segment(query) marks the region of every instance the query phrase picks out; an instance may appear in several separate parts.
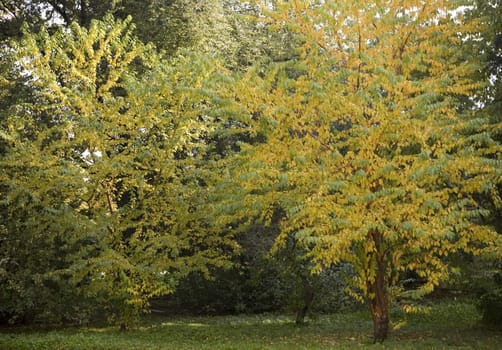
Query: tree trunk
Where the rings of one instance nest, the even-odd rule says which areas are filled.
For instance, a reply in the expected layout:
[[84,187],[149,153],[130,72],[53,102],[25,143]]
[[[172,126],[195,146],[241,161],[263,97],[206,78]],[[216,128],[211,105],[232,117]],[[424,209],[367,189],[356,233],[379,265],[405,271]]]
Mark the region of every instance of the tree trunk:
[[297,312],[296,319],[296,325],[302,325],[308,312],[309,311],[314,298],[314,289],[311,282],[308,277],[302,276],[303,294],[303,307]]
[[374,342],[383,342],[388,337],[389,327],[389,312],[388,305],[386,293],[382,293],[382,297],[377,297],[370,301],[370,309],[372,317],[374,328]]
[[374,326],[374,342],[383,342],[388,336],[390,319],[389,318],[389,298],[386,281],[386,267],[384,255],[381,251],[381,242],[383,238],[379,232],[371,232],[370,234],[375,243],[375,248],[374,257],[376,261],[376,266],[375,277],[373,281],[368,281],[368,302]]

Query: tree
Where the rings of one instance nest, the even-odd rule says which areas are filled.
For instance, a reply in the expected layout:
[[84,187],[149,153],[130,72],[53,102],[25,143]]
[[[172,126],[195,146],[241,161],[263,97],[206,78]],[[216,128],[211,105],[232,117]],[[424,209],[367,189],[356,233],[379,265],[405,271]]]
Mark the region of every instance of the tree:
[[[264,142],[244,145],[228,180],[220,186],[224,194],[222,208],[235,210],[235,216],[244,219],[252,213],[260,213],[265,221],[278,206],[286,212],[278,245],[292,234],[298,242],[311,247],[310,257],[316,264],[315,272],[341,261],[351,263],[357,273],[352,279],[351,294],[368,305],[373,321],[375,342],[388,338],[390,301],[395,296],[420,298],[455,270],[447,264],[446,257],[456,251],[478,254],[490,251],[500,255],[500,239],[491,227],[480,224],[488,212],[475,198],[478,193],[491,191],[500,178],[500,142],[488,136],[474,146],[464,130],[473,127],[473,111],[465,108],[464,100],[478,93],[481,86],[474,78],[479,62],[471,57],[463,57],[457,46],[475,29],[476,23],[455,14],[455,2],[443,1],[373,2],[278,1],[266,14],[264,21],[280,27],[285,26],[303,39],[297,48],[299,57],[293,62],[273,65],[265,74],[255,69],[247,71],[236,91],[236,97],[247,115],[250,132]],[[422,282],[416,290],[405,291],[399,277],[410,272],[417,274]],[[487,149],[498,151],[496,159],[483,156]]]
[[115,9],[119,1],[114,0],[105,2],[98,0],[76,1],[78,0],[0,0],[0,27],[1,31],[0,40],[15,37],[21,37],[23,24],[28,25],[32,31],[36,32],[43,26],[51,27],[60,24],[68,26],[74,21],[85,27],[89,26],[92,19],[99,19],[104,18],[105,14]]
[[138,1],[132,0],[122,0],[114,13],[119,17],[132,15],[137,26],[136,33],[143,42],[152,42],[169,56],[174,55],[177,50],[191,48],[200,52],[223,55],[226,59],[233,60],[236,42],[232,40],[232,29],[229,22],[229,17],[223,1],[216,1],[202,0],[195,2],[187,0]]
[[297,53],[294,46],[297,39],[292,31],[285,28],[272,28],[274,24],[263,22],[263,9],[255,1],[251,2],[244,2],[237,0],[226,0],[224,3],[228,18],[232,28],[232,37],[236,41],[234,69],[243,70],[257,64],[266,64],[272,61],[285,61],[293,59]]
[[0,209],[5,215],[1,228],[2,283],[8,286],[2,293],[2,313],[21,314],[26,310],[7,309],[18,294],[47,291],[42,299],[31,298],[33,308],[26,304],[28,311],[38,315],[46,309],[47,300],[58,301],[58,291],[78,294],[92,303],[92,310],[101,310],[124,327],[137,317],[138,312],[146,310],[150,296],[172,293],[179,278],[194,270],[207,274],[210,266],[227,267],[234,244],[229,234],[216,231],[199,211],[200,204],[194,194],[200,194],[197,162],[204,154],[205,138],[218,124],[211,111],[216,109],[214,87],[223,81],[218,63],[210,58],[186,52],[170,61],[162,61],[153,49],[140,43],[134,36],[130,17],[120,22],[107,15],[103,21],[92,21],[88,29],[74,23],[68,29],[62,28],[51,35],[44,29],[38,34],[26,33],[21,42],[7,51],[14,56],[11,75],[19,74],[19,86],[28,86],[30,93],[10,104],[9,112],[2,115],[0,134],[4,146],[0,161],[3,170],[0,179],[2,198]]
[[106,14],[112,14],[117,18],[124,19],[132,15],[135,25],[135,35],[145,43],[152,42],[169,56],[173,56],[178,49],[194,48],[201,52],[223,55],[233,61],[236,42],[232,40],[233,30],[229,22],[230,14],[230,4],[225,4],[221,1],[207,1],[167,0],[157,1],[115,0],[111,1],[91,0],[84,1],[68,0],[1,0],[0,5],[0,27],[2,31],[1,39],[12,37],[19,37],[23,34],[21,28],[24,23],[34,32],[44,25],[48,27],[69,26],[76,21],[81,27],[89,27],[93,19],[102,20]]
[[483,1],[473,1],[472,6],[466,15],[478,20],[480,25],[476,36],[468,38],[469,48],[479,54],[485,63],[480,72],[483,79],[490,80],[490,84],[487,85],[481,98],[484,103],[492,107],[490,109],[495,114],[495,108],[500,108],[502,89],[501,87],[502,83],[500,78],[502,67],[502,20],[500,14],[500,8],[501,4],[499,0],[489,2]]
[[[500,79],[502,71],[502,32],[501,1],[488,2],[484,1],[473,1],[471,6],[466,11],[466,16],[477,21],[477,32],[466,38],[464,46],[465,56],[474,54],[480,58],[481,66],[477,73],[479,81],[485,82],[484,89],[470,102],[478,104],[476,118],[471,121],[482,127],[466,129],[474,148],[480,143],[486,143],[487,139],[483,136],[489,134],[491,138],[500,142],[502,141],[502,120],[500,111],[502,106],[502,80]],[[502,311],[502,266],[500,262],[500,254],[495,253],[477,258],[472,258],[464,264],[461,277],[463,282],[480,295],[480,308],[483,312],[483,318],[486,323],[500,324]],[[499,176],[498,181],[489,193],[480,193],[477,200],[486,207],[490,208],[491,215],[484,220],[493,225],[500,235],[502,231],[502,180]],[[484,154],[487,159],[500,159],[500,148],[484,146]]]
[[290,58],[292,40],[290,31],[269,31],[267,26],[260,22],[261,8],[255,4],[237,0],[199,1],[195,2],[186,0],[117,0],[104,2],[96,0],[81,1],[69,0],[1,0],[0,5],[0,40],[22,37],[22,25],[29,27],[31,31],[36,32],[44,25],[54,32],[59,26],[69,27],[74,21],[87,29],[93,19],[102,19],[107,14],[112,14],[117,18],[124,19],[132,15],[135,26],[134,34],[144,43],[152,43],[168,57],[173,57],[179,49],[189,49],[211,55],[218,55],[224,58],[226,66],[235,69],[240,69],[261,60],[271,59],[284,60]]

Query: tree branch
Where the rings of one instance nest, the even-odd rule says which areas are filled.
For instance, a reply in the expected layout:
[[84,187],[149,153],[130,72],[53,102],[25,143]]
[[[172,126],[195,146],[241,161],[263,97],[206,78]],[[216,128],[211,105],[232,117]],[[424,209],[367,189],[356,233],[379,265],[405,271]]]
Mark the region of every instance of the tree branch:
[[62,17],[64,21],[67,25],[71,23],[72,19],[70,15],[65,10],[64,5],[59,2],[56,0],[47,0],[47,3]]

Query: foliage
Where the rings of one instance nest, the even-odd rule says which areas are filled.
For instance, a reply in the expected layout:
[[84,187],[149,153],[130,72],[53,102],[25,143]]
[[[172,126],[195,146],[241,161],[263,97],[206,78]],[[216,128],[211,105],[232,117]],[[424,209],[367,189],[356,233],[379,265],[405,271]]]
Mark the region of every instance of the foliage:
[[29,25],[31,30],[35,32],[44,26],[51,27],[60,24],[70,25],[72,22],[76,22],[85,27],[89,26],[92,19],[100,19],[104,17],[106,13],[114,9],[120,0],[105,1],[97,0],[78,1],[72,0],[2,0],[0,3],[0,40],[15,37],[22,37],[22,25]]
[[[275,64],[265,73],[252,69],[244,76],[236,94],[249,119],[250,132],[263,137],[267,142],[244,145],[227,182],[236,179],[234,187],[225,182],[220,189],[229,195],[223,198],[223,208],[232,208],[240,220],[259,215],[267,222],[277,206],[286,212],[278,245],[291,235],[310,251],[309,255],[317,265],[314,272],[341,261],[349,262],[357,270],[349,293],[368,304],[374,319],[375,341],[387,338],[389,301],[395,295],[415,299],[429,292],[452,272],[445,258],[457,251],[500,255],[500,240],[492,228],[479,224],[489,212],[477,200],[478,193],[491,193],[500,179],[500,143],[485,132],[471,138],[465,130],[477,129],[472,110],[463,108],[463,96],[473,96],[481,87],[474,74],[480,62],[462,56],[454,47],[475,30],[477,24],[453,15],[454,2],[367,2],[279,2],[268,12],[264,21],[280,27],[284,25],[303,39],[297,60],[283,64]],[[415,272],[423,281],[417,290],[404,291],[399,277],[408,272]]]
[[[473,1],[471,6],[466,12],[466,16],[476,19],[478,24],[476,33],[466,38],[463,50],[465,55],[474,55],[480,57],[482,64],[477,72],[478,80],[485,82],[484,89],[477,95],[470,98],[483,107],[477,113],[474,122],[481,126],[476,129],[470,128],[466,130],[472,140],[477,140],[478,144],[485,134],[488,134],[500,143],[502,139],[502,119],[501,115],[502,89],[502,31],[501,1]],[[484,259],[465,262],[463,277],[468,288],[479,293],[480,297],[480,306],[484,313],[485,322],[496,324],[500,322],[502,299],[502,272],[500,262],[500,254],[495,253],[484,257]],[[499,177],[492,189],[489,193],[479,194],[477,200],[484,206],[490,209],[490,215],[484,220],[495,227],[500,236],[502,232],[502,177]],[[500,151],[495,148],[490,151],[488,147],[484,157],[491,159],[500,159]]]
[[[239,0],[225,1],[211,1],[205,0],[196,2],[185,0],[145,0],[141,1],[127,0],[99,1],[95,0],[82,1],[66,0],[54,0],[50,1],[42,0],[5,0],[0,3],[0,24],[1,31],[0,40],[22,36],[22,25],[28,25],[34,33],[44,26],[55,28],[62,26],[69,27],[74,21],[83,27],[88,27],[93,19],[101,20],[108,14],[112,14],[117,18],[124,19],[132,15],[135,25],[134,34],[145,43],[152,42],[168,56],[173,57],[179,49],[193,48],[198,51],[213,55],[217,54],[226,57],[228,65],[235,65],[235,56],[240,41],[236,40],[237,31],[246,26],[241,20],[238,27],[233,26],[234,8]],[[244,38],[243,34],[239,36],[239,40]]]
[[492,278],[494,278],[494,284],[491,289],[485,291],[480,298],[479,306],[483,313],[483,322],[496,326],[500,327],[502,323],[502,283],[501,281],[500,268],[498,273],[493,275]]
[[239,0],[205,0],[196,2],[185,0],[122,0],[104,1],[92,0],[84,1],[62,0],[2,0],[0,4],[0,40],[21,37],[23,24],[27,26],[35,33],[44,25],[54,30],[60,26],[69,27],[73,21],[86,28],[93,19],[102,19],[107,14],[112,14],[117,18],[124,19],[132,15],[135,26],[134,34],[144,43],[152,43],[168,57],[173,57],[179,49],[190,49],[208,54],[224,57],[226,66],[236,70],[242,69],[262,60],[287,60],[294,54],[292,32],[285,30],[271,31],[258,20],[263,15],[260,7],[253,2],[243,2]]
[[139,311],[147,310],[149,297],[172,292],[179,278],[193,271],[208,272],[208,266],[226,267],[234,246],[229,233],[214,232],[200,213],[196,194],[199,190],[196,162],[204,153],[204,135],[210,134],[216,123],[211,111],[216,110],[211,84],[222,84],[218,64],[208,58],[187,53],[168,62],[162,62],[151,48],[140,43],[132,34],[131,18],[118,22],[109,16],[102,21],[93,21],[88,30],[75,23],[51,35],[44,29],[38,34],[26,33],[22,41],[11,50],[16,58],[13,69],[17,67],[20,78],[27,77],[26,84],[32,93],[13,104],[1,123],[2,140],[9,145],[0,160],[3,171],[0,176],[2,196],[1,211],[5,213],[1,234],[2,285],[2,313],[12,318],[20,315],[50,313],[61,319],[61,311],[49,306],[59,302],[62,295],[69,295],[63,308],[81,300],[92,300],[94,309],[123,324],[134,322]]
[[191,274],[188,278],[181,280],[175,293],[166,300],[157,302],[156,308],[170,314],[175,310],[179,312],[190,312],[196,314],[209,314],[250,313],[271,312],[285,309],[291,301],[291,295],[295,287],[296,279],[286,272],[287,266],[282,261],[270,257],[269,252],[278,228],[254,224],[245,231],[236,236],[236,241],[240,247],[240,254],[234,258],[234,265],[231,269],[214,271],[210,274],[215,278],[206,281],[200,274]]
[[[478,34],[471,37],[466,41],[469,52],[476,52],[485,64],[479,72],[483,80],[491,82],[485,86],[484,92],[480,97],[481,101],[488,107],[489,111],[496,115],[502,99],[502,82],[500,78],[502,74],[502,19],[500,15],[501,2],[498,0],[488,1],[473,1],[473,5],[466,15],[470,17],[475,18],[479,21]],[[498,112],[499,117],[501,112]]]
[[[308,278],[312,288],[312,298],[306,316],[315,317],[314,315],[352,309],[355,306],[353,300],[344,293],[345,283],[344,274],[350,274],[350,265],[341,265],[325,270],[319,275],[311,276],[300,256],[292,256],[291,252],[282,251],[272,255],[270,251],[278,231],[275,225],[266,226],[256,223],[234,237],[240,248],[240,254],[234,258],[234,266],[229,269],[211,271],[211,279],[205,279],[200,273],[194,273],[180,280],[175,292],[169,296],[156,298],[152,302],[152,307],[157,313],[170,315],[179,314],[212,315],[231,314],[251,314],[282,311],[300,311],[305,307],[303,278]],[[293,257],[298,259],[298,263],[290,261]]]
[[114,14],[119,17],[132,16],[137,26],[136,33],[143,42],[153,42],[160,49],[170,56],[174,55],[178,49],[192,48],[200,52],[211,54],[219,54],[231,60],[235,49],[236,42],[231,39],[232,31],[223,1],[215,1],[203,0],[195,2],[187,0],[151,0],[145,1],[121,0]]

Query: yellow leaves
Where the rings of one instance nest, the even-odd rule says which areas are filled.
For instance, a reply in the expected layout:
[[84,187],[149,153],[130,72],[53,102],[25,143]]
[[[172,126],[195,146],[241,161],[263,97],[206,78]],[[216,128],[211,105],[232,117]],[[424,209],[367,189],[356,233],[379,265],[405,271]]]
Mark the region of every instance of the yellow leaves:
[[52,101],[53,106],[66,106],[73,103],[74,112],[88,116],[92,114],[92,109],[89,105],[89,99],[110,98],[109,93],[111,89],[117,87],[118,79],[122,78],[127,68],[135,58],[143,52],[143,46],[130,38],[130,20],[120,21],[114,21],[112,17],[106,17],[104,22],[93,21],[89,31],[74,24],[68,29],[61,29],[51,36],[44,30],[39,35],[27,34],[23,39],[22,47],[18,50],[19,60],[24,63],[25,69],[33,76],[32,83],[41,87],[41,94],[47,100]]
[[[417,0],[412,2],[393,1],[382,3],[357,1],[349,2],[281,2],[266,20],[281,27],[290,21],[289,29],[302,37],[296,62],[275,65],[266,72],[249,71],[239,88],[239,101],[252,113],[258,111],[260,121],[266,120],[268,124],[255,125],[266,139],[262,145],[246,147],[247,160],[258,163],[259,175],[275,173],[275,180],[291,186],[281,186],[281,192],[271,185],[272,180],[263,177],[244,182],[245,190],[271,192],[255,198],[270,199],[289,213],[282,225],[283,231],[291,233],[306,229],[317,237],[311,255],[319,265],[347,260],[357,270],[353,282],[357,288],[351,291],[361,297],[368,297],[367,283],[375,280],[377,257],[385,260],[386,276],[405,271],[414,271],[426,280],[426,284],[415,296],[423,296],[448,275],[445,259],[458,250],[481,253],[475,242],[484,242],[492,248],[493,232],[471,228],[473,213],[466,214],[459,203],[480,188],[480,178],[471,174],[470,166],[480,172],[491,173],[493,168],[481,166],[470,157],[457,153],[464,136],[461,132],[457,96],[472,94],[480,86],[471,80],[475,65],[458,56],[458,50],[451,45],[468,26],[440,17],[438,9],[451,4],[440,1],[425,2]],[[378,232],[379,240],[371,239],[371,232]],[[396,276],[388,278],[391,285],[396,282]],[[281,172],[287,180],[281,181]]]
[[[208,271],[207,265],[228,267],[231,253],[239,247],[232,240],[233,230],[217,231],[210,227],[214,222],[199,213],[201,203],[206,203],[210,185],[198,183],[211,171],[212,184],[219,173],[218,167],[202,166],[198,163],[210,134],[218,123],[211,113],[223,119],[224,112],[209,81],[214,78],[212,60],[195,54],[178,63],[156,61],[156,66],[136,78],[132,61],[144,52],[146,47],[132,39],[130,21],[115,21],[108,17],[104,22],[94,21],[88,31],[76,25],[53,34],[26,34],[25,47],[15,48],[24,73],[32,77],[25,85],[34,92],[13,109],[5,125],[18,147],[9,149],[6,156],[1,158],[2,172],[1,177],[9,191],[22,189],[33,201],[25,215],[31,235],[46,234],[49,238],[61,236],[62,242],[75,249],[68,261],[70,267],[77,270],[75,284],[88,277],[83,292],[108,298],[135,310],[146,303],[151,295],[172,289],[178,277],[195,269]],[[164,276],[167,270],[173,277]],[[48,225],[39,224],[44,219]],[[51,232],[43,232],[48,226]]]
[[431,307],[426,306],[422,305],[418,305],[406,304],[402,306],[403,311],[408,314],[430,314],[431,310]]

